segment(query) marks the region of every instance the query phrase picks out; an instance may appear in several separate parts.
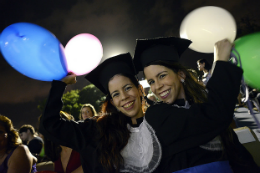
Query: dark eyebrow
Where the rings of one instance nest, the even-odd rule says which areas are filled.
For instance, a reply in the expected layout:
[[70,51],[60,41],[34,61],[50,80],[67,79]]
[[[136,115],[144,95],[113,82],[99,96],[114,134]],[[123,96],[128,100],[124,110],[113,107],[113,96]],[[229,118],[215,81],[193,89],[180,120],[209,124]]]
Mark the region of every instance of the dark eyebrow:
[[[112,96],[114,92],[117,92],[119,90],[117,90],[113,91],[110,95]],[[127,84],[125,85],[121,88],[125,88],[127,85],[131,85],[131,84]]]
[[[161,71],[163,72],[159,72],[156,76],[156,78],[161,74],[165,72],[168,72],[166,71]],[[151,80],[150,78],[148,81]]]

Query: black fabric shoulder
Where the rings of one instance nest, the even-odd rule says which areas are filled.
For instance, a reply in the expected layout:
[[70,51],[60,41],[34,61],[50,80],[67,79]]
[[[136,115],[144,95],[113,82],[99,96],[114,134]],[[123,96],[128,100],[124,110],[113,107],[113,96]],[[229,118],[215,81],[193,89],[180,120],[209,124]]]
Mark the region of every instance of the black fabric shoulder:
[[41,151],[43,146],[43,140],[39,137],[35,137],[29,142],[28,147],[29,149],[32,154],[40,154]]

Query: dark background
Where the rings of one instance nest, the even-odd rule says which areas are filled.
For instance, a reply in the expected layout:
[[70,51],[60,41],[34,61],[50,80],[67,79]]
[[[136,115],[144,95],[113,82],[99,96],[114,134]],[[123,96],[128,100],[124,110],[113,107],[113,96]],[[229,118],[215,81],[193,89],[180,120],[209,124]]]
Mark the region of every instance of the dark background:
[[[0,0],[0,32],[5,28],[10,25],[17,22],[28,22],[37,24],[45,28],[54,33],[64,46],[74,36],[80,33],[90,33],[99,38],[103,46],[105,58],[121,53],[129,52],[133,55],[136,38],[147,38],[165,36],[179,36],[179,29],[181,22],[186,15],[193,10],[199,7],[206,6],[216,6],[221,7],[229,11],[235,19],[237,24],[237,38],[252,32],[259,31],[260,22],[260,1],[250,0],[165,0],[84,0],[73,0],[69,1],[59,0],[24,0],[20,1],[16,0]],[[7,116],[12,120],[16,128],[26,123],[37,127],[37,119],[41,112],[37,108],[38,103],[47,97],[50,86],[50,82],[44,82],[31,79],[19,73],[10,66],[0,54],[0,114]],[[191,50],[187,50],[182,56],[181,61],[183,64],[191,68],[196,68],[196,62],[198,59],[205,58],[211,63],[213,59],[213,54],[203,54],[195,52]],[[81,76],[77,78],[77,84],[67,87],[67,90],[76,89],[80,89],[89,83]]]

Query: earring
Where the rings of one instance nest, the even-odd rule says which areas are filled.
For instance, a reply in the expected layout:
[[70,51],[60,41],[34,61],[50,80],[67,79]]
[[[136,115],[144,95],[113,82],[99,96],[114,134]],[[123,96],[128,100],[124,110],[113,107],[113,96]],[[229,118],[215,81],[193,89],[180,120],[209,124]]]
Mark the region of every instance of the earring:
[[185,81],[182,77],[181,79],[181,83],[185,84]]

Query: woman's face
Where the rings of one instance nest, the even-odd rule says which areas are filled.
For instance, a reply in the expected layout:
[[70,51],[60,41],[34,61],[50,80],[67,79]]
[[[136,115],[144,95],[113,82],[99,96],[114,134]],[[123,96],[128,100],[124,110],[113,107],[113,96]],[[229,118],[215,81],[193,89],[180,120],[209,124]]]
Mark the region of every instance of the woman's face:
[[197,66],[198,64],[198,69],[199,71],[203,71],[205,66],[205,63],[199,63],[198,61]]
[[112,98],[111,103],[120,111],[127,116],[133,118],[139,118],[143,116],[142,108],[141,103],[141,95],[140,91],[132,82],[129,78],[122,75],[116,75],[109,81],[108,85],[109,91]]
[[82,115],[82,119],[85,120],[85,119],[93,117],[93,114],[90,107],[86,107],[82,108],[82,112],[81,110]]
[[3,149],[7,147],[8,141],[8,134],[7,134],[4,126],[0,125],[0,149]]
[[166,103],[171,104],[177,99],[185,99],[185,94],[183,86],[181,82],[181,78],[185,80],[185,74],[179,70],[178,74],[177,74],[170,69],[164,66],[158,65],[151,65],[149,66],[144,68],[144,73],[153,93],[162,101]]

